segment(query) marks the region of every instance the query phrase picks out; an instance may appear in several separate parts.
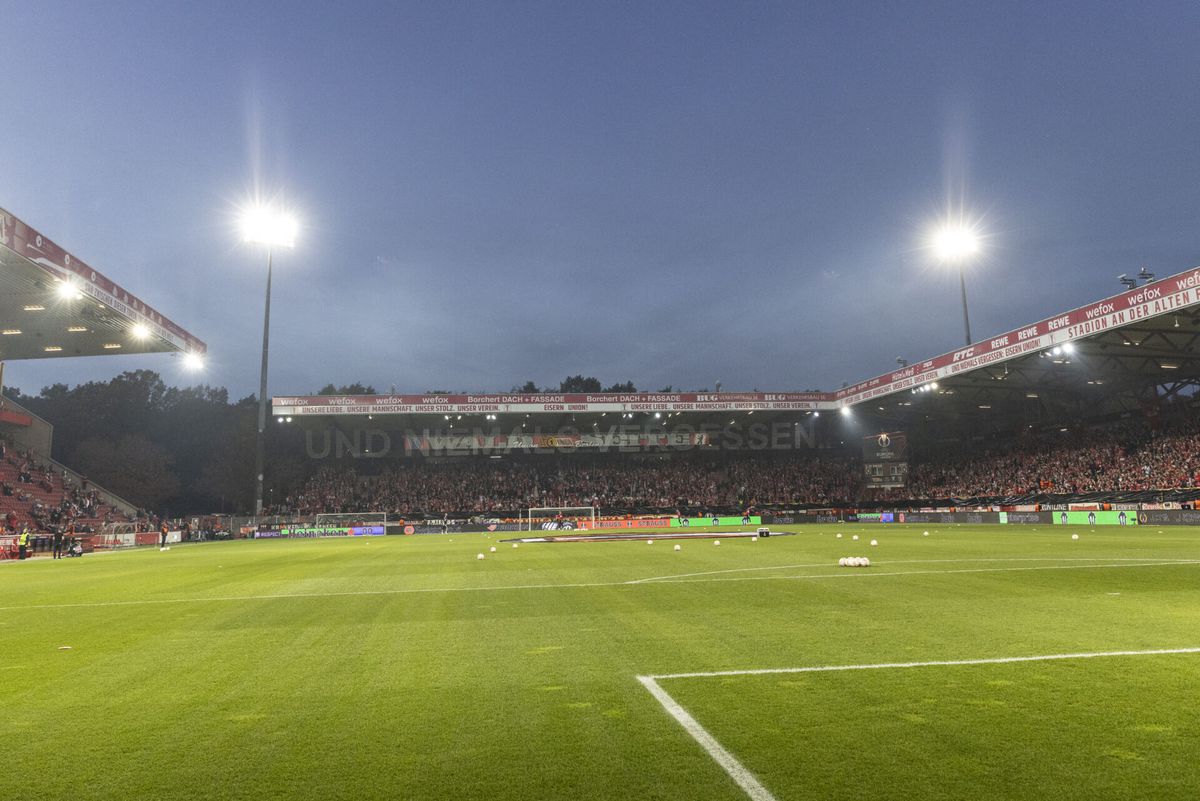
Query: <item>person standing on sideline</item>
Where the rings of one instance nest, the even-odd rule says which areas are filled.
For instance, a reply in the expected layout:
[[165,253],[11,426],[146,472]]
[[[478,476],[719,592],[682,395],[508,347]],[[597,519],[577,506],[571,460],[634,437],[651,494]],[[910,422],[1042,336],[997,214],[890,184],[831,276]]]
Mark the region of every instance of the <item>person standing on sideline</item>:
[[168,524],[164,521],[160,526],[160,548],[165,547],[167,543],[168,531]]
[[28,558],[28,552],[30,537],[30,533],[27,527],[23,527],[17,541],[18,545],[18,552],[19,560],[24,560]]
[[52,558],[56,560],[62,558],[64,536],[63,529],[57,526],[52,536],[52,545],[53,547]]

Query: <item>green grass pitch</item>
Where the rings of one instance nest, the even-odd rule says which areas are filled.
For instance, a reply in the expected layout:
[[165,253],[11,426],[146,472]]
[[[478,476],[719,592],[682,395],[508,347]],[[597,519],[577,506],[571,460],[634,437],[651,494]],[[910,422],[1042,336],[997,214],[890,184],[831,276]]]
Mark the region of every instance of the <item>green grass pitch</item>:
[[[0,565],[0,799],[487,799],[683,799],[737,801],[749,796],[636,677],[734,670],[732,675],[657,679],[660,686],[777,799],[1195,799],[1200,797],[1200,652],[989,664],[756,674],[738,671],[1200,647],[1200,529],[831,525],[797,527],[795,537],[673,543],[501,544],[499,535],[466,534],[333,540],[212,543]],[[870,556],[871,568],[838,568],[840,556]]]

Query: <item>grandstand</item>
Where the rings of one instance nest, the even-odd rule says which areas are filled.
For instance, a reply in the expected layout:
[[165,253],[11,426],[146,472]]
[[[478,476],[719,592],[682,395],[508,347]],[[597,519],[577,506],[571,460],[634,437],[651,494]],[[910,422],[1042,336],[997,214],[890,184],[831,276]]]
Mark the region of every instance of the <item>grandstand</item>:
[[[136,353],[177,353],[196,360],[207,351],[206,344],[122,286],[11,213],[0,208],[0,386],[2,390],[4,362],[65,357],[97,357]],[[107,522],[128,520],[138,512],[133,504],[89,483],[87,479],[50,458],[54,425],[0,394],[0,515],[0,556],[11,550],[11,533],[27,525],[36,532],[48,532],[73,524],[80,533],[96,530]]]
[[831,392],[565,393],[275,397],[276,431],[323,466],[277,510],[315,513],[379,507],[409,517],[515,516],[530,505],[597,505],[610,514],[734,512],[740,508],[1022,506],[1078,502],[1189,504],[1199,496],[1191,407],[1200,372],[1195,346],[1200,334],[1200,269],[1161,279]]

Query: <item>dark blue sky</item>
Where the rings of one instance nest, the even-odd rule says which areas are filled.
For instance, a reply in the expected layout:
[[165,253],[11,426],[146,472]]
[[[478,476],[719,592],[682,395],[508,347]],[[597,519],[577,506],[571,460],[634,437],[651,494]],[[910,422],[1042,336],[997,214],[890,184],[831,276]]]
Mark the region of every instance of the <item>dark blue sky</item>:
[[[989,235],[986,257],[968,275],[973,331],[980,338],[1117,291],[1116,275],[1148,265],[1162,275],[1200,264],[1200,6],[1195,3],[377,3],[20,3],[2,5],[5,40],[0,50],[0,204],[63,244],[210,343],[206,380],[244,396],[257,388],[265,259],[236,239],[232,209],[257,184],[295,204],[305,225],[297,248],[278,257],[270,391],[284,395],[357,380],[402,390],[505,390],[528,379],[547,385],[579,372],[643,387],[829,389],[959,345],[962,336],[957,281],[921,248],[923,232],[952,203],[963,199]],[[9,363],[6,380],[29,391],[150,366],[172,382],[192,382],[169,356]]]

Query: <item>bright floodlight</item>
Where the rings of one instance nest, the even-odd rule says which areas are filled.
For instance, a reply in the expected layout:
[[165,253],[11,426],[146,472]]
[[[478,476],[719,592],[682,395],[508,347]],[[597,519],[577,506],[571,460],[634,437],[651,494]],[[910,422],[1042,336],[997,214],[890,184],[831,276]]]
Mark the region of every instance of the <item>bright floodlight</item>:
[[949,224],[935,231],[932,240],[933,249],[938,258],[944,261],[960,261],[978,253],[980,245],[978,236],[968,227],[958,224]]
[[138,340],[143,340],[149,337],[151,333],[149,328],[143,324],[137,323],[130,330],[131,335]]
[[203,369],[204,365],[203,357],[199,353],[189,352],[183,356],[183,364],[185,368],[191,371],[198,371]]
[[243,212],[240,222],[240,227],[244,241],[265,244],[272,247],[294,247],[298,226],[296,218],[290,214],[268,206],[252,206]]
[[82,294],[73,282],[69,280],[65,280],[56,285],[56,292],[60,298],[72,300],[81,298]]

